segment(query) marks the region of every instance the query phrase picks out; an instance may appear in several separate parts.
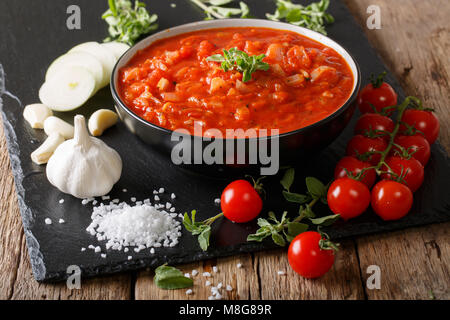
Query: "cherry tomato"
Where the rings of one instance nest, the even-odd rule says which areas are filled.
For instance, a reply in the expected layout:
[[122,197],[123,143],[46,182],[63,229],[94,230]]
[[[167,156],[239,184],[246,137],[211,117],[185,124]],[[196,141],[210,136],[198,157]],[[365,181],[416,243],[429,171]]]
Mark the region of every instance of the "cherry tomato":
[[[393,121],[388,117],[379,114],[373,113],[366,113],[361,116],[357,122],[355,128],[354,133],[363,135],[371,131],[379,131],[392,132],[395,126]],[[389,140],[389,135],[383,136],[384,140]]]
[[[439,135],[440,125],[438,118],[434,114],[433,112],[420,110],[409,109],[404,112],[401,121],[415,128],[424,134],[426,139],[430,145],[434,143]],[[403,124],[400,128],[400,130],[405,130],[406,128]]]
[[374,212],[384,220],[397,220],[407,215],[412,206],[413,200],[413,195],[410,189],[403,184],[392,180],[382,180],[376,184],[372,190],[371,199],[371,204]]
[[289,247],[288,252],[288,261],[293,270],[305,278],[317,278],[328,272],[334,264],[335,257],[334,250],[322,249],[319,246],[319,241],[323,238],[318,232],[312,231],[308,231],[300,234],[294,238]]
[[[359,93],[357,100],[357,104],[361,113],[374,113],[374,106],[377,112],[381,112],[384,108],[397,105],[397,95],[393,88],[386,82],[380,83],[371,83],[365,86]],[[394,111],[389,111],[388,114],[390,114]]]
[[[362,170],[371,166],[370,163],[365,162],[361,161],[354,157],[346,156],[341,159],[337,164],[335,168],[334,174],[334,178],[336,179],[348,177],[347,172],[351,173],[354,176],[358,175]],[[362,177],[360,181],[367,185],[368,188],[371,188],[375,182],[376,178],[376,173],[374,169],[369,169],[364,172]]]
[[262,210],[262,201],[260,196],[249,182],[245,180],[236,180],[227,186],[222,193],[221,198],[221,208],[225,217],[234,222],[241,223],[250,221],[256,218]]
[[[368,152],[372,152],[376,151],[380,152],[384,151],[387,147],[387,143],[384,139],[380,137],[374,138],[369,138],[362,135],[355,135],[349,142],[347,146],[346,153],[348,156],[352,156],[356,157],[359,155],[363,155]],[[373,165],[377,165],[380,160],[381,156],[379,153],[375,153],[368,158],[368,162]]]
[[[397,176],[404,175],[403,180],[412,192],[414,192],[420,187],[423,182],[424,178],[424,168],[419,161],[412,157],[409,159],[404,159],[398,156],[393,156],[387,158],[385,162],[388,166]],[[390,174],[382,174],[381,177],[383,179],[395,179],[395,176]],[[384,171],[388,171],[387,167],[383,165],[382,170]]]
[[341,178],[334,181],[329,188],[327,198],[329,208],[336,214],[340,214],[343,219],[346,220],[359,216],[367,209],[370,204],[370,192],[367,186],[362,182],[349,178]]
[[[417,160],[424,166],[426,165],[430,157],[430,146],[427,140],[421,135],[417,134],[417,135],[408,136],[400,135],[395,138],[394,142],[404,148],[411,151],[416,151],[411,155]],[[394,146],[393,150],[395,151],[396,149]]]

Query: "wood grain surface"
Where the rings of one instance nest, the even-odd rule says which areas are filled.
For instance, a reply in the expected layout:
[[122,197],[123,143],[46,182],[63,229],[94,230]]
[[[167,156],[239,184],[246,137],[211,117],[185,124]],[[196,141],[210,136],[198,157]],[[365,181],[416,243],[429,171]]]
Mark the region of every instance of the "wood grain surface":
[[[212,290],[204,284],[208,280],[215,286],[219,283],[232,286],[233,291],[222,290],[224,299],[450,299],[450,239],[448,230],[450,223],[428,226],[380,235],[369,236],[343,242],[334,267],[326,276],[316,280],[307,280],[298,276],[290,269],[284,250],[243,255],[180,266],[184,273],[196,269],[199,273],[194,279],[193,295],[186,296],[185,290],[164,291],[157,288],[153,282],[153,274],[150,270],[82,281],[81,289],[68,290],[65,284],[39,284],[33,279],[26,247],[3,130],[3,126],[0,121],[0,299],[207,299]],[[440,143],[450,152],[450,69],[448,54],[450,50],[450,22],[447,16],[450,9],[448,0],[423,1],[419,0],[344,0],[357,20],[365,27],[368,5],[379,5],[381,9],[382,30],[365,30],[371,42],[400,81],[407,94],[419,96],[427,106],[435,109],[441,121]],[[379,266],[381,271],[381,289],[367,289],[366,281],[369,276],[366,269],[373,264]],[[209,278],[202,276],[205,271],[213,275]],[[212,266],[217,266],[218,273],[212,271]],[[286,275],[278,275],[278,271],[284,271]],[[242,264],[242,268],[237,268],[238,263]]]

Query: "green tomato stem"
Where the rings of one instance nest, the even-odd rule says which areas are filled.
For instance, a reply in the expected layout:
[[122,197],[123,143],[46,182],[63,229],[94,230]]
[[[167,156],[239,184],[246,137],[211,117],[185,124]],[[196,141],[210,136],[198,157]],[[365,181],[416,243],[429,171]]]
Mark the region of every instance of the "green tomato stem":
[[398,112],[396,122],[396,124],[393,131],[389,134],[389,142],[387,147],[382,153],[381,151],[381,156],[380,160],[375,168],[376,172],[380,175],[380,171],[379,171],[383,164],[385,164],[385,160],[392,148],[395,144],[394,141],[396,136],[397,136],[401,123],[401,121],[403,114],[407,108],[411,103],[412,102],[421,105],[421,101],[417,98],[412,96],[408,96],[397,108]]

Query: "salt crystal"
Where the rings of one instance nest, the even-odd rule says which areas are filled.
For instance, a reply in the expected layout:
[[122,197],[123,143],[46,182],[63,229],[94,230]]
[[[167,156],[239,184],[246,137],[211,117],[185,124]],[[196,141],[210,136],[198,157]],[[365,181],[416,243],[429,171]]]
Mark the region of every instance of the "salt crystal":
[[193,293],[192,289],[188,289],[186,292],[186,295],[191,295]]
[[214,201],[215,204],[220,204],[221,201],[220,198],[216,198]]
[[217,274],[218,270],[217,266],[213,266],[213,267],[212,269],[215,274],[216,272]]
[[221,300],[222,299],[222,295],[219,293],[218,292],[215,296],[216,301],[217,300]]
[[133,202],[136,202],[137,199],[135,197],[131,197],[131,199],[129,199]]
[[171,203],[167,202],[166,205],[166,209],[170,209],[172,205]]
[[86,251],[86,248],[82,247],[81,249],[81,253],[82,252]]
[[65,200],[64,199],[60,199],[59,202],[60,204],[64,203]]
[[175,212],[176,208],[175,210],[175,207],[171,207],[173,208],[170,208],[170,212],[173,212],[171,213]]
[[65,220],[63,219],[59,219],[58,223],[59,222],[61,224],[65,223]]
[[151,248],[150,251],[151,254],[154,254],[155,253],[155,249],[153,248]]
[[205,277],[211,277],[211,274],[208,272],[203,272],[202,276],[203,275]]
[[278,275],[285,275],[285,272],[280,270],[280,271],[277,272]]
[[171,195],[171,199],[175,199],[176,197],[176,196],[173,192]]
[[106,254],[102,253],[101,256],[102,258],[106,258]]
[[153,189],[153,193],[154,195],[158,194],[158,191],[154,190]]
[[208,280],[209,281],[206,281],[205,285],[208,286],[212,285],[210,284],[212,283]]
[[154,198],[155,201],[159,201],[160,199],[158,195],[155,195]]
[[190,274],[188,273],[186,273],[185,272],[184,277],[189,278],[190,278]]
[[83,199],[81,203],[83,204],[81,205],[86,205],[89,201],[87,199]]
[[223,285],[221,281],[217,286],[218,289],[221,289]]
[[195,268],[194,270],[192,270],[191,274],[193,275],[191,276],[195,276],[199,273],[198,272]]
[[45,221],[45,224],[49,225],[52,224],[52,220],[49,218],[47,218],[43,221]]
[[110,196],[106,195],[107,196],[102,196],[102,200],[109,200],[110,198]]
[[215,300],[215,297],[214,296],[210,296],[209,295],[208,300]]
[[123,189],[122,192],[126,193],[127,191],[127,189]]
[[96,246],[98,247],[95,247],[94,252],[95,250],[95,253],[101,252],[101,250],[100,246]]
[[131,260],[132,258],[132,256],[128,256],[128,260]]
[[242,264],[240,263],[238,263],[237,266],[237,268],[242,268]]
[[124,251],[126,254],[129,250],[129,249],[128,247],[124,248],[123,252]]
[[231,291],[234,289],[229,285],[226,286],[226,291]]
[[159,193],[164,193],[165,191],[165,189],[161,187],[159,190]]

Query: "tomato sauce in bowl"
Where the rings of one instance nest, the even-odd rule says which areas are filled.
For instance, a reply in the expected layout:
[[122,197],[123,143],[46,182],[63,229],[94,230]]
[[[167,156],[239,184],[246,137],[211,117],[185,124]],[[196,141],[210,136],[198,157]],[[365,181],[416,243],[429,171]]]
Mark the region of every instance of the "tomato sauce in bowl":
[[[156,125],[171,130],[186,129],[194,135],[194,122],[200,123],[204,132],[208,129],[216,128],[225,133],[225,129],[278,129],[281,134],[306,127],[328,117],[345,104],[352,94],[355,79],[349,66],[343,57],[333,49],[307,37],[291,31],[256,27],[233,27],[231,28],[209,29],[192,32],[158,40],[136,54],[126,65],[119,70],[118,81],[118,94],[128,108],[141,118]],[[243,83],[242,74],[236,71],[223,71],[219,63],[205,60],[209,56],[221,53],[235,47],[251,56],[265,54],[263,61],[270,65],[269,70],[253,72],[251,80]]]

